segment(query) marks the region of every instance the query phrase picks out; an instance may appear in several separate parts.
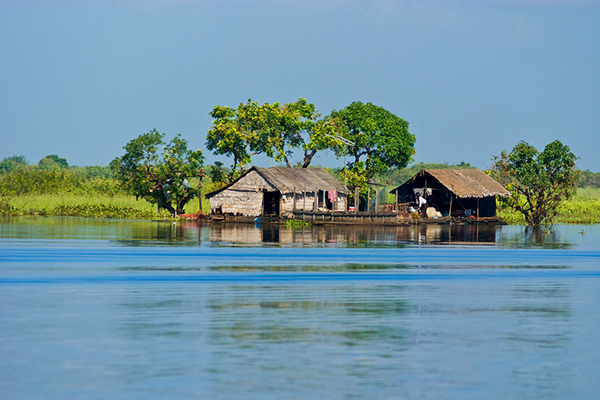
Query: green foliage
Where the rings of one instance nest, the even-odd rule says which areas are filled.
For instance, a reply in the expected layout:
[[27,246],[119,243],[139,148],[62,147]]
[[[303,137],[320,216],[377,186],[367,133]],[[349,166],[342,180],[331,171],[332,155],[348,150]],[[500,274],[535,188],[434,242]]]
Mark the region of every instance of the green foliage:
[[46,215],[59,216],[66,216],[89,217],[99,218],[144,219],[152,218],[156,216],[155,212],[139,210],[131,207],[122,207],[109,204],[80,204],[76,205],[61,205],[45,212]]
[[580,177],[577,183],[577,187],[591,187],[600,188],[600,173],[594,173],[589,170],[585,170],[580,172]]
[[[229,178],[232,172],[229,168],[224,167],[222,163],[217,161],[212,165],[207,167],[207,175],[211,181],[211,182],[221,186],[225,186],[229,182]],[[219,188],[215,188],[216,191]]]
[[11,173],[9,172],[15,171],[28,165],[28,161],[26,160],[25,156],[20,156],[12,155],[14,156],[4,158],[0,163],[0,174]]
[[491,173],[493,177],[506,187],[512,193],[511,197],[502,201],[501,205],[510,207],[523,214],[528,225],[538,225],[551,223],[558,212],[560,206],[563,201],[572,197],[579,174],[575,167],[576,156],[570,151],[569,147],[557,140],[548,144],[541,153],[532,146],[523,141],[516,145],[508,155],[504,150],[499,156],[495,157]]
[[[558,209],[557,214],[552,221],[556,223],[575,224],[595,224],[600,223],[600,188],[586,187],[588,188],[578,188],[575,195],[570,200],[562,202]],[[509,224],[526,224],[523,214],[510,207],[500,207],[498,214]]]
[[94,178],[88,179],[69,169],[43,169],[36,166],[28,166],[0,176],[0,192],[4,195],[55,194],[99,194],[112,196],[120,192],[121,188],[118,182],[113,179]]
[[354,144],[350,146],[339,146],[334,149],[338,156],[347,155],[354,159],[348,162],[349,185],[353,187],[358,186],[362,187],[375,176],[391,169],[404,168],[411,160],[414,155],[415,136],[408,131],[408,122],[381,107],[369,103],[355,102],[341,110],[332,112],[330,118],[340,122],[343,126],[342,136]]
[[145,219],[156,218],[157,214],[151,210],[124,206],[117,204],[105,204],[107,203],[95,204],[84,203],[76,204],[66,204],[52,205],[47,207],[27,208],[20,208],[11,204],[8,200],[0,199],[0,216],[73,216],[82,217],[105,218],[136,219]]
[[69,166],[69,171],[83,178],[88,180],[96,178],[101,179],[107,180],[116,178],[116,173],[108,166]]
[[312,222],[295,219],[290,219],[285,221],[285,226],[288,228],[294,229],[310,227],[313,224],[311,223]]
[[0,197],[0,216],[13,216],[22,215],[21,213],[20,215],[18,208],[10,204],[9,201],[4,199]]
[[44,157],[45,158],[40,159],[38,163],[38,167],[45,169],[64,168],[68,167],[67,159],[61,158],[56,154],[52,154]]
[[[111,161],[111,166],[117,174],[117,179],[134,195],[168,210],[172,215],[183,214],[185,205],[199,194],[199,189],[190,186],[189,179],[201,175],[204,158],[201,150],[192,151],[187,149],[187,141],[178,134],[167,144],[163,143],[164,134],[160,133],[155,129],[128,142],[125,148],[126,154]],[[163,152],[159,154],[159,147],[163,147]]]
[[271,104],[266,103],[261,105],[250,100],[245,103],[241,103],[236,109],[224,106],[215,106],[210,115],[215,119],[212,126],[208,132],[206,146],[217,155],[225,155],[233,158],[233,163],[228,178],[229,182],[238,177],[245,171],[245,166],[250,162],[253,155],[264,154],[280,162],[285,162],[287,166],[291,166],[291,156],[296,149],[303,151],[303,161],[301,165],[304,168],[308,167],[317,151],[337,146],[341,143],[332,137],[341,132],[341,127],[335,118],[319,119],[319,114],[313,104],[309,103],[303,98],[299,98],[296,102],[284,104],[275,103]]

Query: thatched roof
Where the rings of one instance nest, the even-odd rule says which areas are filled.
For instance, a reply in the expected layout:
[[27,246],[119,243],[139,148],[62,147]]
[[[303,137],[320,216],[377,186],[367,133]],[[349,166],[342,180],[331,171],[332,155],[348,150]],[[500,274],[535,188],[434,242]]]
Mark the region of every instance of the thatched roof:
[[260,175],[277,191],[284,194],[296,192],[320,190],[327,191],[335,190],[340,193],[348,193],[347,189],[335,178],[322,168],[307,168],[273,167],[267,168],[257,167],[252,167],[240,177],[230,184],[218,190],[206,195],[207,199],[229,188],[242,180],[249,174],[254,171]]
[[294,188],[298,191],[305,190],[315,190],[315,189],[327,191],[334,189],[339,192],[343,193],[347,193],[347,189],[335,178],[322,168],[301,168],[279,167],[262,168],[260,167],[252,167],[282,193],[293,193]]
[[499,183],[478,169],[423,169],[397,189],[405,189],[408,187],[413,187],[423,188],[426,180],[428,188],[436,186],[436,181],[442,186],[454,194],[457,198],[479,198],[497,196],[509,197],[510,193]]

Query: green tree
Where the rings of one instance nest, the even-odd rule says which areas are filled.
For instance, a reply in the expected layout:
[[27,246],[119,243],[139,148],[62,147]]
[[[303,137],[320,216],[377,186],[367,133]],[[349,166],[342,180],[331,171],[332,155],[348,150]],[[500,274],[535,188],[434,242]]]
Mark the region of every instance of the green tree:
[[523,214],[527,223],[535,226],[551,223],[557,213],[559,205],[574,194],[574,188],[579,176],[579,172],[576,168],[575,163],[577,157],[570,151],[569,147],[556,140],[547,145],[541,153],[534,147],[523,141],[517,144],[509,154],[504,151],[493,159],[492,176],[502,184],[511,192],[512,196],[504,201],[506,205]]
[[0,173],[9,173],[23,167],[25,167],[28,165],[28,161],[26,160],[25,156],[20,156],[12,155],[14,156],[4,158],[0,163]]
[[45,169],[60,168],[64,168],[68,167],[68,163],[65,158],[61,158],[55,154],[50,154],[52,155],[47,155],[43,158],[39,160],[38,165],[41,168]]
[[223,163],[216,161],[213,166],[208,166],[207,170],[209,170],[207,174],[211,182],[214,184],[213,187],[217,187],[214,190],[224,186],[230,180],[227,178],[231,175],[231,170],[223,166]]
[[335,118],[321,119],[313,104],[300,97],[296,102],[284,104],[277,103],[260,105],[250,100],[241,104],[235,109],[224,106],[215,106],[210,115],[215,118],[207,136],[207,148],[215,154],[233,157],[233,163],[229,180],[233,179],[242,174],[253,155],[264,154],[280,162],[285,162],[287,166],[292,166],[292,156],[296,150],[303,151],[302,168],[308,167],[316,153],[321,150],[341,145],[334,137],[341,132],[341,126]]
[[206,139],[206,144],[207,148],[217,155],[224,155],[229,157],[233,157],[233,163],[228,180],[236,178],[244,172],[246,164],[250,162],[253,155],[258,153],[257,149],[258,136],[257,131],[260,124],[260,118],[258,108],[258,104],[250,101],[245,104],[241,104],[235,109],[225,106],[215,106],[209,114],[214,118],[213,124],[209,130]]
[[600,173],[596,173],[592,172],[588,168],[588,170],[581,171],[581,175],[577,183],[577,187],[593,187],[600,188]]
[[[186,140],[179,134],[165,145],[163,139],[165,135],[155,129],[128,142],[124,148],[127,153],[111,161],[111,167],[116,171],[117,177],[124,187],[137,197],[141,197],[150,202],[168,210],[173,216],[184,213],[184,207],[190,200],[199,195],[199,188],[191,188],[188,180],[194,177],[201,177],[204,158],[201,150],[192,151],[188,149]],[[163,146],[163,151],[159,154],[159,147]]]
[[279,162],[285,162],[289,168],[292,164],[292,157],[296,149],[302,152],[301,168],[307,168],[311,163],[313,158],[319,150],[336,148],[342,144],[334,137],[342,133],[342,125],[335,118],[320,119],[320,115],[313,104],[309,103],[303,98],[299,98],[296,102],[283,104],[275,103],[271,105],[265,104],[261,107],[262,115],[262,122],[259,132],[259,139],[257,143],[257,149]]
[[395,168],[403,168],[411,161],[414,154],[415,136],[408,131],[408,122],[381,107],[370,103],[354,102],[342,110],[332,112],[330,118],[341,122],[344,128],[342,135],[351,145],[335,147],[336,153],[339,157],[345,155],[352,157],[348,164],[348,181],[350,185],[364,187],[368,181],[376,175]]

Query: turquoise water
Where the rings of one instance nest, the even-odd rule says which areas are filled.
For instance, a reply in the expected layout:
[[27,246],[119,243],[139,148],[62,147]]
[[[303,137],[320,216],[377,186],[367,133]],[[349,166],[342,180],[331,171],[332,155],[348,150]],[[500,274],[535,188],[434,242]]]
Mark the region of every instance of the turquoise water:
[[557,226],[546,232],[534,232],[521,227],[428,226],[416,227],[318,227],[300,230],[250,225],[202,225],[141,221],[98,220],[70,218],[0,218],[0,399],[193,399],[350,399],[495,398],[591,399],[600,394],[600,344],[600,226]]

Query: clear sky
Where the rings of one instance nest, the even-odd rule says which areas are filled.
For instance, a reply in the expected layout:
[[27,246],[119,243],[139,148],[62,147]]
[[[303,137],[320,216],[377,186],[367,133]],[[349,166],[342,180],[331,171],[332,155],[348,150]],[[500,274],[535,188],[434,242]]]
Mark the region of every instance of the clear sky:
[[[356,101],[372,102],[407,120],[417,139],[416,161],[457,163],[464,161],[481,168],[490,167],[492,157],[524,140],[542,150],[546,144],[558,138],[580,157],[578,167],[600,172],[600,2],[592,0],[485,0],[461,1],[439,0],[256,0],[0,0],[0,158],[24,154],[32,164],[49,153],[67,158],[70,165],[105,165],[123,153],[122,147],[130,140],[155,128],[170,138],[180,132],[194,148],[204,148],[205,136],[212,122],[208,114],[216,104],[234,106],[249,99],[260,102],[291,102],[303,96],[324,115]],[[343,164],[328,153],[312,161],[328,167]],[[257,159],[257,165],[275,165],[267,159]],[[208,164],[217,159],[205,151]]]

